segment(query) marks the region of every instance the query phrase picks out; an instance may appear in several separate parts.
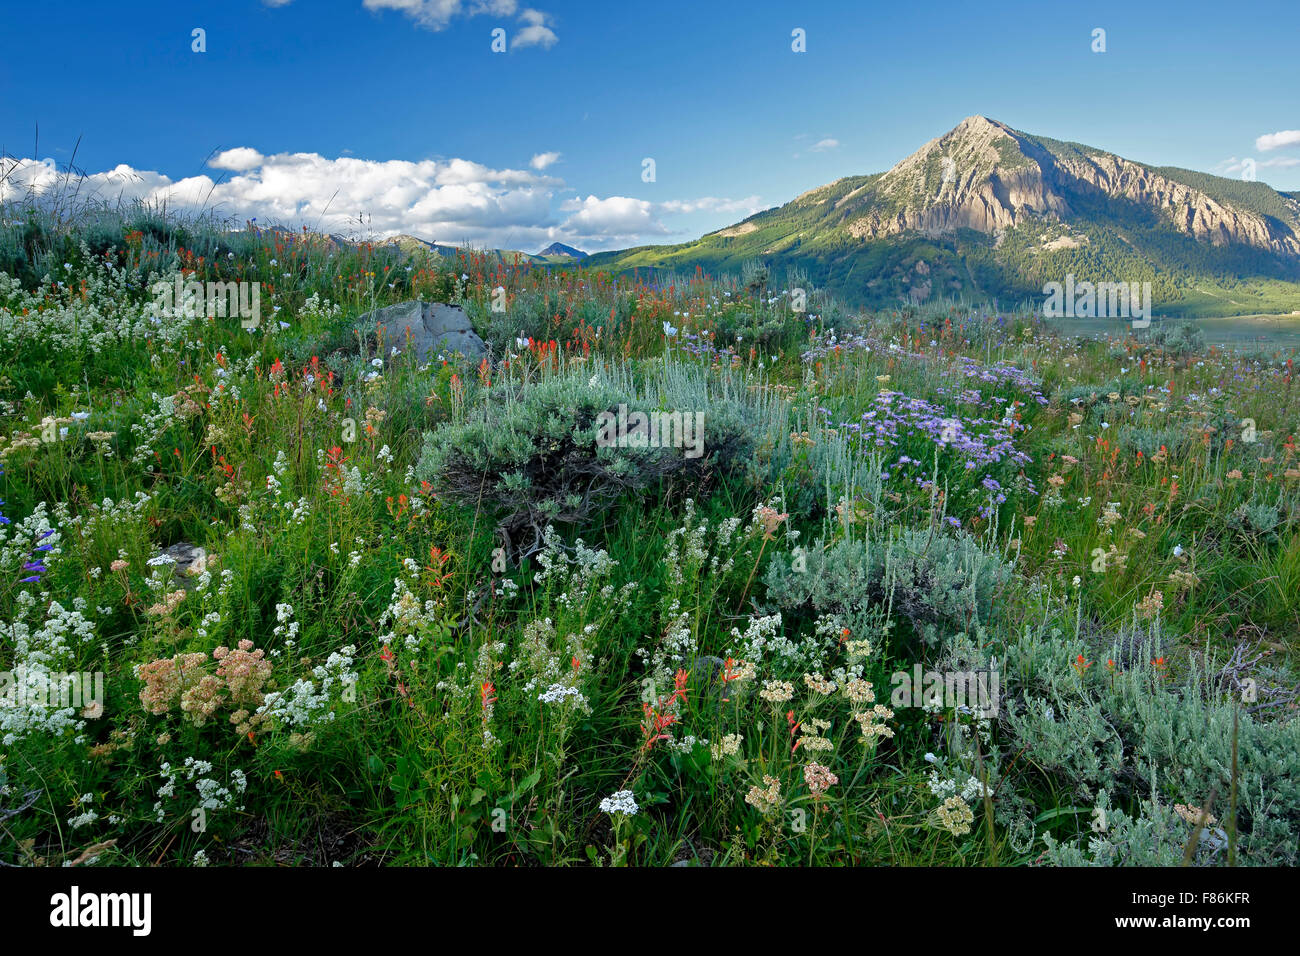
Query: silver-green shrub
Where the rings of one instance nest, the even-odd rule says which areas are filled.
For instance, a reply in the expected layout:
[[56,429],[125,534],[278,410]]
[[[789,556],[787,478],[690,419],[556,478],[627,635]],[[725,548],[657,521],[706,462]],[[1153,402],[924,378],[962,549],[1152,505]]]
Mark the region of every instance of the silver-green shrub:
[[[638,386],[627,372],[612,375],[581,370],[552,374],[526,386],[510,381],[491,387],[461,422],[445,425],[426,434],[416,473],[445,500],[472,507],[484,506],[513,551],[528,553],[540,545],[543,529],[551,523],[583,523],[623,493],[641,490],[669,474],[698,479],[713,469],[753,468],[760,441],[770,447],[784,420],[781,408],[748,396],[726,376],[713,377],[705,370],[668,365]],[[703,415],[703,440],[697,447],[618,447],[600,443],[603,412],[617,416],[622,406],[626,414],[664,411]]]
[[783,610],[808,606],[818,614],[837,613],[851,620],[872,605],[885,605],[908,619],[917,633],[929,643],[938,643],[949,633],[965,630],[970,624],[991,622],[995,595],[1010,582],[1013,567],[999,556],[985,551],[974,538],[964,533],[954,534],[907,528],[884,542],[843,538],[826,548],[820,543],[805,555],[804,571],[792,560],[775,556],[766,577],[768,601]]
[[1217,791],[1216,814],[1227,818],[1233,773],[1232,750],[1236,715],[1239,860],[1258,865],[1294,865],[1300,861],[1300,720],[1265,720],[1248,715],[1236,700],[1218,691],[1193,662],[1186,677],[1175,681],[1163,667],[1141,662],[1127,669],[1110,671],[1103,662],[1078,662],[1076,650],[1055,630],[1029,626],[1007,646],[1001,731],[1010,737],[1003,750],[1023,749],[1027,757],[1087,801],[1104,789],[1122,797],[1140,797],[1148,767],[1156,767],[1160,790],[1155,801],[1199,806]]

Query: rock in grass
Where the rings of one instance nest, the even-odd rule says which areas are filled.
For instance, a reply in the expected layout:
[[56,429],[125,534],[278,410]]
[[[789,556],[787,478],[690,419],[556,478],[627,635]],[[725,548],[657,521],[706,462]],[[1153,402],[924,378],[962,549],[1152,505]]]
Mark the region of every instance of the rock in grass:
[[194,589],[196,576],[208,568],[211,560],[204,548],[184,541],[180,541],[161,550],[159,557],[169,558],[173,566],[173,573],[188,593]]
[[365,314],[358,318],[356,327],[371,338],[381,326],[385,329],[383,351],[389,356],[393,347],[404,353],[410,348],[421,362],[457,351],[475,362],[486,354],[487,346],[474,330],[471,322],[462,308],[441,303],[430,303],[414,300],[385,307]]

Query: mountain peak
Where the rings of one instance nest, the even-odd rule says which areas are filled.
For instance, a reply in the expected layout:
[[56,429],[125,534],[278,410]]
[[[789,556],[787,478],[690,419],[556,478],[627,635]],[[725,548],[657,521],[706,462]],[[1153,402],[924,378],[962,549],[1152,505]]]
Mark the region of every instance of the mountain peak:
[[882,175],[874,190],[873,210],[849,228],[856,238],[876,238],[911,231],[933,236],[965,228],[991,234],[1014,226],[1027,214],[1061,217],[1069,213],[1068,203],[1053,191],[1043,171],[1047,156],[1004,123],[977,114],[967,118],[947,133],[930,141]]
[[965,119],[945,134],[929,141],[914,153],[902,160],[884,175],[889,176],[897,171],[914,172],[918,167],[927,165],[934,157],[946,157],[956,166],[977,167],[989,170],[998,165],[1022,165],[1025,158],[1015,131],[1005,124],[980,115],[974,115]]
[[576,259],[583,259],[588,258],[588,254],[578,249],[559,242],[554,242],[538,253],[539,256],[545,257],[549,256],[564,257]]
[[964,118],[948,135],[962,131],[978,130],[988,128],[994,128],[1004,130],[1009,130],[1006,124],[980,114],[975,114]]

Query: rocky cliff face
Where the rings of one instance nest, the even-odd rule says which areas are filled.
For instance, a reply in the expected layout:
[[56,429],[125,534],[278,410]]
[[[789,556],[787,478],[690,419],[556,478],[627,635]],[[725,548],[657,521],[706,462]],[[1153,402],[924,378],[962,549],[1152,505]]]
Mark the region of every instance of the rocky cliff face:
[[[1051,151],[1029,137],[996,121],[977,116],[968,118],[950,132],[930,142],[886,172],[873,183],[839,199],[836,208],[848,214],[847,230],[856,238],[877,239],[912,231],[935,236],[965,228],[991,234],[1023,224],[1029,216],[1068,221],[1080,196],[1129,201],[1158,214],[1160,218],[1188,236],[1217,245],[1239,244],[1300,257],[1300,203],[1286,196],[1280,200],[1292,213],[1290,224],[1223,202],[1140,164],[1098,150]],[[819,190],[800,197],[816,202]]]
[[1215,245],[1238,243],[1285,254],[1300,255],[1300,235],[1287,225],[1215,200],[1201,191],[1170,179],[1141,165],[1111,154],[1099,153],[1088,157],[1088,161],[1058,160],[1058,169],[1075,181],[1076,188],[1090,188],[1111,198],[1126,199],[1159,211],[1163,218],[1184,234]]

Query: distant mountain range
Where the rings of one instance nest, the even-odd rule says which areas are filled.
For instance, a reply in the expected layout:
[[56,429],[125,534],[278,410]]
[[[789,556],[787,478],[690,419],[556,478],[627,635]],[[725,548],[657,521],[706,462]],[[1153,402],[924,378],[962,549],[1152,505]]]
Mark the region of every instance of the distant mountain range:
[[[587,259],[589,254],[556,241],[536,255],[517,250],[473,248],[475,252],[488,255],[507,263],[520,262],[530,262],[534,264],[563,264]],[[382,240],[381,244],[395,245],[408,254],[426,250],[445,257],[454,257],[458,252],[465,251],[470,248],[428,241],[415,236],[404,234]],[[334,235],[335,241],[348,241]]]
[[959,297],[971,300],[1042,301],[1044,284],[1074,279],[1092,282],[1150,282],[1157,314],[1223,315],[1300,310],[1300,193],[1281,193],[1261,182],[1229,179],[1183,169],[1149,166],[1093,147],[1031,135],[982,116],[973,116],[883,173],[843,178],[692,242],[667,246],[646,246],[589,256],[583,265],[620,271],[634,269],[738,271],[747,263],[762,263],[778,289],[804,280],[835,293],[854,305],[885,305]]

